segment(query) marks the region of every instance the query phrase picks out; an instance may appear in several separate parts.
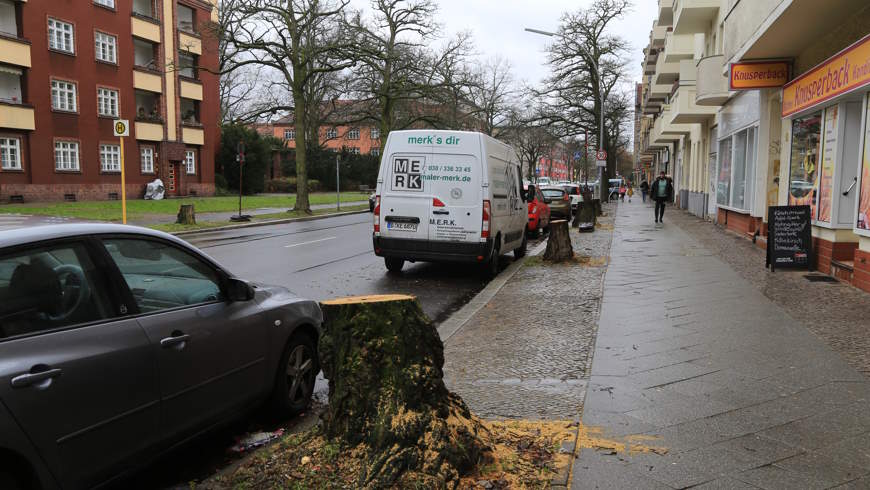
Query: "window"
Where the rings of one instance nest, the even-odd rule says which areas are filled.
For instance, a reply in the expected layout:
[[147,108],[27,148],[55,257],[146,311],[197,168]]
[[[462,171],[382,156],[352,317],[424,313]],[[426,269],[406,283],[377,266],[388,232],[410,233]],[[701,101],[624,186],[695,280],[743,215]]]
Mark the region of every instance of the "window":
[[107,116],[118,117],[119,114],[118,109],[119,105],[118,98],[119,100],[118,91],[104,88],[98,88],[97,92],[98,108],[98,114],[101,116]]
[[197,75],[197,60],[196,56],[188,52],[179,50],[178,55],[178,69],[179,75],[187,78],[196,79]]
[[134,15],[144,16],[151,18],[155,18],[153,6],[153,0],[133,0],[132,5],[132,11]]
[[104,285],[99,282],[99,276],[85,248],[79,244],[64,244],[37,248],[33,248],[0,257],[0,338],[28,335],[73,325],[93,322],[113,316]]
[[717,204],[726,206],[729,204],[731,183],[731,140],[729,138],[719,142],[719,171],[717,175]]
[[347,135],[347,139],[352,140],[359,140],[360,138],[360,130],[357,128],[353,128],[348,131]]
[[370,138],[373,140],[378,140],[380,136],[380,132],[378,128],[371,128],[370,133]]
[[16,104],[22,103],[21,78],[23,72],[20,69],[4,65],[0,65],[0,101]]
[[356,155],[360,154],[360,148],[356,147],[352,147],[348,149],[351,154],[356,154]]
[[116,44],[116,37],[111,35],[100,32],[95,32],[95,52],[97,60],[115,64],[117,63]]
[[792,139],[790,162],[789,205],[810,205],[812,209],[812,218],[816,217],[816,204],[815,200],[819,174],[818,170],[822,122],[822,111],[807,116],[794,119],[792,123]]
[[211,267],[192,255],[173,246],[161,242],[138,239],[110,239],[102,241],[117,266],[130,290],[141,313],[149,313],[186,306],[223,301],[218,273]]
[[9,36],[18,37],[18,31],[16,7],[16,2],[9,0],[0,0],[0,32]]
[[134,90],[136,109],[136,120],[158,123],[162,121],[160,109],[160,95],[155,93],[141,90]]
[[185,150],[185,161],[186,173],[189,175],[196,175],[196,150]]
[[0,167],[4,170],[22,170],[20,147],[20,140],[17,138],[0,138]]
[[106,144],[100,144],[100,158],[101,170],[104,172],[120,172],[121,168],[120,159],[120,148],[118,145]]
[[77,102],[76,83],[57,80],[51,80],[52,109],[56,110],[72,112],[77,112]]
[[142,147],[140,151],[141,167],[141,173],[146,174],[150,174],[154,173],[154,149],[151,147]]
[[155,63],[155,54],[154,44],[150,42],[136,38],[133,39],[134,55],[134,65],[139,67],[150,68],[156,68]]
[[77,171],[80,169],[79,162],[79,143],[66,141],[57,141],[55,144],[55,160],[56,170],[63,171]]
[[177,29],[193,33],[195,32],[195,14],[193,9],[183,5],[177,4]]
[[49,49],[70,53],[74,53],[74,32],[72,24],[54,19],[49,17],[48,23]]
[[756,127],[750,127],[720,141],[719,145],[719,160],[720,168],[718,176],[717,203],[721,205],[741,210],[749,210],[753,204],[753,189],[754,169],[756,157]]
[[115,7],[115,0],[94,0],[94,3],[102,6],[114,9]]
[[374,147],[370,150],[370,154],[373,156],[379,156],[380,154],[380,148],[378,147]]
[[338,137],[338,132],[336,128],[328,128],[326,132],[326,138],[329,139],[334,139]]
[[182,122],[190,124],[199,124],[199,101],[185,98],[180,98],[180,106],[182,117]]
[[295,140],[295,129],[285,129],[284,132],[284,139],[287,140]]

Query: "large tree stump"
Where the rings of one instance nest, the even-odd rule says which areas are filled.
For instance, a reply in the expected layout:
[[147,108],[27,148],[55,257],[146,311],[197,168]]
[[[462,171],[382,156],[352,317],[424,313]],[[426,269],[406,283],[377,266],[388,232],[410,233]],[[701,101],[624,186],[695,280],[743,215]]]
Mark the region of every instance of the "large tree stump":
[[177,219],[176,223],[186,225],[192,225],[196,224],[195,217],[195,210],[193,204],[182,204],[177,215]]
[[443,344],[436,329],[422,311],[414,296],[389,295],[345,298],[323,302],[324,332],[320,341],[320,359],[324,374],[329,381],[329,405],[323,416],[325,435],[361,449],[366,455],[367,466],[362,473],[359,486],[368,488],[429,486],[454,488],[460,477],[484,459],[489,459],[488,433],[459,397],[450,393],[443,382]]
[[567,220],[550,221],[550,232],[543,260],[551,262],[561,262],[573,258],[573,250],[571,242]]
[[596,221],[596,214],[592,200],[579,203],[578,210],[574,217],[572,224],[572,227],[594,228]]

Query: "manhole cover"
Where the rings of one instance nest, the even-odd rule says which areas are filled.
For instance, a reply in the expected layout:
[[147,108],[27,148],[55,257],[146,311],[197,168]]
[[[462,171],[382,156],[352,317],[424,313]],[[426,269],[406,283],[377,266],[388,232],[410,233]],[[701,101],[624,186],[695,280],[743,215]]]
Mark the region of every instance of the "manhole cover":
[[804,278],[812,282],[838,283],[839,281],[835,278],[831,276],[821,275],[805,275]]
[[647,238],[633,238],[629,239],[626,239],[623,241],[631,243],[648,242],[653,241],[653,239]]

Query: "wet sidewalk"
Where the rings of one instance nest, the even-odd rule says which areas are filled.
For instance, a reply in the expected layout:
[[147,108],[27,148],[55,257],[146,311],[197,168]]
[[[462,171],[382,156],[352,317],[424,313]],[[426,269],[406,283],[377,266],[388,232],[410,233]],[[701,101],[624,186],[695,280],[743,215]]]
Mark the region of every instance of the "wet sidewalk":
[[[573,488],[870,488],[870,381],[813,333],[695,238],[673,223],[680,211],[668,208],[663,226],[652,224],[652,209],[637,200],[619,205],[604,290],[598,332],[582,418],[589,443],[582,449],[573,471]],[[595,438],[626,445],[594,444]]]

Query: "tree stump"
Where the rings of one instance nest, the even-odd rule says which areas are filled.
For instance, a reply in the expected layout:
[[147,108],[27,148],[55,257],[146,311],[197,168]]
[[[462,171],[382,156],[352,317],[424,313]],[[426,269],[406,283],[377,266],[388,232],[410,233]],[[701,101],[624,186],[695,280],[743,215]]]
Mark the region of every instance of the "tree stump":
[[550,221],[550,232],[545,253],[544,252],[543,260],[551,262],[560,262],[573,259],[573,250],[569,234],[568,224],[567,220]]
[[196,224],[195,217],[195,212],[193,204],[182,204],[177,215],[177,219],[176,223],[186,225],[192,225]]
[[592,200],[579,203],[578,211],[575,215],[572,223],[572,227],[580,227],[584,225],[593,227],[596,222],[596,215]]
[[364,452],[367,463],[358,486],[368,488],[431,486],[439,488],[454,487],[462,476],[479,463],[490,459],[489,435],[479,420],[473,416],[461,398],[449,392],[443,382],[444,346],[436,329],[422,311],[414,296],[384,295],[345,298],[323,302],[324,328],[319,350],[324,375],[329,381],[329,405],[322,417],[324,433]]

